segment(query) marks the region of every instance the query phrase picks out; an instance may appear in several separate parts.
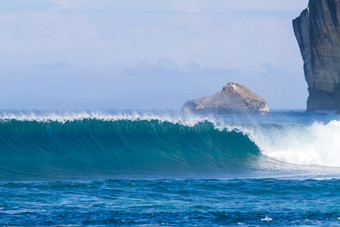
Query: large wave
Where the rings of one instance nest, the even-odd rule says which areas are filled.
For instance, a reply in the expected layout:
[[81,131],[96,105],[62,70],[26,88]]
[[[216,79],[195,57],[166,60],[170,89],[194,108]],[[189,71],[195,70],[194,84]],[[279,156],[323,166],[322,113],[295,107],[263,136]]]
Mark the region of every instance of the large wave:
[[140,175],[151,174],[155,175],[212,172],[245,166],[250,166],[258,156],[259,151],[256,145],[245,135],[240,132],[216,129],[213,123],[203,120],[193,122],[150,116],[120,115],[106,116],[83,116],[55,117],[51,116],[45,117],[32,115],[23,117],[14,116],[3,116],[0,125],[0,161],[2,173],[11,174],[50,176],[68,174],[93,174]]
[[[273,159],[283,162],[300,165],[317,165],[335,167],[340,167],[340,122],[336,121],[325,123],[302,124],[298,123],[280,123],[251,121],[246,122],[233,119],[218,119],[211,117],[158,115],[154,114],[107,114],[83,112],[79,113],[55,114],[20,114],[9,113],[0,115],[0,177],[5,178],[10,178],[14,176],[55,176],[104,174],[121,176],[130,175],[171,175],[206,174],[215,173],[226,174],[232,171],[249,171],[262,168],[266,164],[273,163]],[[281,165],[277,161],[274,165]]]

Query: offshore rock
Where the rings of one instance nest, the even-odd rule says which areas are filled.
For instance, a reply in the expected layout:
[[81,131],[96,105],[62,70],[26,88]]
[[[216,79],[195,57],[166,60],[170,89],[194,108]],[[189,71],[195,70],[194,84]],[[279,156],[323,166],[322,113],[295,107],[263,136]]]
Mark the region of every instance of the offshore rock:
[[187,113],[192,113],[207,114],[211,113],[220,114],[262,114],[269,113],[269,109],[264,99],[259,96],[245,87],[234,82],[233,83],[229,83],[223,87],[223,90],[219,92],[214,95],[196,99],[190,100],[185,103],[183,107],[183,111]]
[[323,110],[330,111],[335,110],[340,114],[340,28],[339,24],[340,14],[340,0],[310,0],[307,8],[302,12],[300,16],[293,21],[294,32],[299,45],[304,64],[305,78],[308,84],[309,95],[307,103],[307,111],[314,111]]

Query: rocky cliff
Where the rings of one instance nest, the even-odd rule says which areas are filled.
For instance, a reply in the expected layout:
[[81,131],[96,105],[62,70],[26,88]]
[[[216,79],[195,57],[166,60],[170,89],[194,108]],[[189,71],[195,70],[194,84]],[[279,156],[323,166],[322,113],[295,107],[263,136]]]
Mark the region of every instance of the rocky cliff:
[[305,78],[308,84],[309,95],[307,103],[307,111],[326,110],[335,110],[340,114],[340,27],[339,23],[340,15],[340,0],[310,0],[307,9],[304,10],[299,17],[293,20],[293,26],[296,38],[298,42],[304,63]]
[[268,113],[269,109],[265,101],[259,96],[245,87],[236,83],[229,83],[223,87],[223,90],[215,94],[215,95],[191,100],[186,102],[183,107],[183,111],[189,113],[187,112],[195,113],[206,114],[210,113],[223,114],[256,113]]

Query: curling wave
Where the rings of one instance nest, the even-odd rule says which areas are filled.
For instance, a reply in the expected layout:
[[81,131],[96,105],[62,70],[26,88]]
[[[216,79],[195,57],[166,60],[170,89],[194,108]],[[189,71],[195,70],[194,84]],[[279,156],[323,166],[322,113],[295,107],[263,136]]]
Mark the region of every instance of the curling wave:
[[158,119],[147,119],[115,116],[118,118],[109,119],[89,118],[74,118],[70,120],[65,119],[61,121],[54,119],[36,119],[3,117],[0,123],[0,164],[3,174],[39,175],[47,176],[67,174],[87,174],[102,173],[124,175],[157,174],[171,174],[207,172],[227,169],[250,165],[255,162],[259,154],[257,146],[245,135],[237,131],[220,130],[216,129],[213,123],[207,121],[197,122],[193,125],[181,123],[176,123]]
[[224,174],[233,171],[255,170],[265,168],[266,164],[275,165],[283,165],[287,163],[297,165],[315,165],[333,167],[340,167],[340,122],[335,120],[323,123],[275,122],[256,119],[245,121],[241,119],[234,119],[230,116],[220,119],[209,116],[202,117],[194,116],[177,116],[149,114],[107,114],[83,112],[79,113],[55,114],[36,114],[0,113],[0,178],[10,178],[18,176],[54,176],[107,174],[111,176],[140,175],[178,175],[219,173]]

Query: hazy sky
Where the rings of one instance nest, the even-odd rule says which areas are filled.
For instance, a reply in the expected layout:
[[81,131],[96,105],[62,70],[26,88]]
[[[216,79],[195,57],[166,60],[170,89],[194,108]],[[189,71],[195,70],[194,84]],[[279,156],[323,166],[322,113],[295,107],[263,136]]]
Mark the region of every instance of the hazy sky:
[[304,77],[301,57],[294,35],[291,21],[307,6],[308,0],[139,0],[52,0],[48,1],[24,0],[0,0],[0,109],[73,108],[109,109],[122,108],[180,108],[187,99],[214,94],[228,82],[236,81],[246,86],[264,98],[271,109],[304,109],[306,105],[307,87]]

